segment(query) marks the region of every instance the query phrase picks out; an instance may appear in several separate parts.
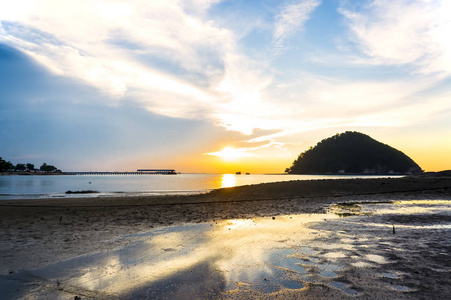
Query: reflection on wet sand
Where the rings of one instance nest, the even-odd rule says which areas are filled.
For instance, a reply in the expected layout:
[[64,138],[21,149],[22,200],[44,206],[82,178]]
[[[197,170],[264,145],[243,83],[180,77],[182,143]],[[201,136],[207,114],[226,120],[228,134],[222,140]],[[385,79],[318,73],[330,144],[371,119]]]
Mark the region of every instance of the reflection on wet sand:
[[[285,288],[299,289],[304,286],[301,280],[284,275],[285,273],[306,274],[305,269],[293,255],[310,240],[318,236],[311,234],[315,231],[306,227],[306,223],[338,218],[333,215],[318,215],[301,215],[272,218],[258,218],[251,220],[229,220],[200,224],[170,227],[145,233],[120,237],[130,241],[127,246],[112,252],[99,253],[62,262],[34,271],[35,275],[51,281],[58,281],[62,287],[67,286],[76,287],[82,290],[96,291],[108,297],[121,297],[129,295],[144,294],[154,297],[172,298],[189,293],[203,297],[250,287],[264,294],[276,292]],[[196,285],[190,284],[196,278]]]
[[[449,235],[449,228],[451,209],[444,203],[428,201],[428,203],[366,204],[352,204],[353,217],[342,218],[342,210],[351,206],[331,208],[336,213],[320,214],[309,214],[248,219],[224,220],[208,223],[168,227],[148,232],[124,236],[119,239],[130,241],[128,245],[114,251],[92,254],[57,263],[31,272],[35,278],[40,278],[46,282],[57,282],[55,289],[61,293],[82,294],[86,297],[107,298],[192,299],[205,298],[256,298],[282,296],[289,297],[294,292],[312,293],[317,289],[330,289],[329,295],[335,295],[339,298],[358,295],[367,296],[377,289],[385,289],[388,293],[400,293],[404,296],[421,289],[407,274],[413,270],[401,266],[407,252],[411,255],[419,255],[417,244],[411,244],[409,235],[419,228],[430,230],[432,225],[424,221],[424,216],[431,216],[431,212],[440,213],[442,225],[440,233],[445,236]],[[403,226],[396,235],[391,233],[392,222],[396,220],[405,220]],[[441,267],[439,273],[450,269],[449,263]],[[40,289],[28,293],[42,293],[44,289],[41,284]],[[432,243],[429,236],[424,236],[424,243]],[[419,224],[416,219],[423,220]]]

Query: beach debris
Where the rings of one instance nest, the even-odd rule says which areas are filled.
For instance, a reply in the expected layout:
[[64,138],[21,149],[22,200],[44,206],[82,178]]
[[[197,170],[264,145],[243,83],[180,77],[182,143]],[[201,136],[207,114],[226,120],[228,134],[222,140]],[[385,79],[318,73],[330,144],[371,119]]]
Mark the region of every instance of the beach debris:
[[69,194],[85,194],[98,193],[100,192],[92,190],[88,190],[74,191],[69,190],[64,193]]

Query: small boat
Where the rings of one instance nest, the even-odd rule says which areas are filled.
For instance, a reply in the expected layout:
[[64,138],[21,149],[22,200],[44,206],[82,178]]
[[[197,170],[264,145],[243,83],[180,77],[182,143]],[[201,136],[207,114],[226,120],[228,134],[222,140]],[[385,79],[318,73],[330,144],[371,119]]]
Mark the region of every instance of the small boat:
[[241,175],[241,172],[236,172],[236,175]]

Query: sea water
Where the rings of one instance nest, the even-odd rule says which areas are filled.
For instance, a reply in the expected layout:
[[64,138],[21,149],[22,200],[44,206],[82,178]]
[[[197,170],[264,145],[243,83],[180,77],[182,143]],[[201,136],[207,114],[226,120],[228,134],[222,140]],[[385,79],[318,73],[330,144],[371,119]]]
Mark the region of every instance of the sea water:
[[[13,199],[28,199],[62,197],[95,197],[121,195],[168,195],[204,193],[214,189],[273,182],[300,180],[356,178],[375,178],[375,176],[313,175],[298,175],[276,174],[271,175],[261,174],[242,175],[228,174],[179,174],[175,175],[32,175],[28,176],[22,175],[0,176],[0,200]],[[90,194],[66,194],[66,191],[87,191],[87,190],[99,192]]]

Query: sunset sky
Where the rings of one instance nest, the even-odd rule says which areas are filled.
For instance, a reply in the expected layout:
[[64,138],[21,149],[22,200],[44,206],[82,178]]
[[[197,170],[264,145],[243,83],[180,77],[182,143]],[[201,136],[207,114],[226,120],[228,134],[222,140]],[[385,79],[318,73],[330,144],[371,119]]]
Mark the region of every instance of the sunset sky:
[[300,153],[325,138],[344,131],[359,131],[406,153],[426,171],[451,170],[451,1],[445,0],[344,0],[260,1],[216,0],[114,1],[80,0],[0,1],[0,156],[14,163],[52,164],[66,171],[133,171],[140,168],[170,168],[182,172],[228,173],[237,171],[256,173],[282,173]]

